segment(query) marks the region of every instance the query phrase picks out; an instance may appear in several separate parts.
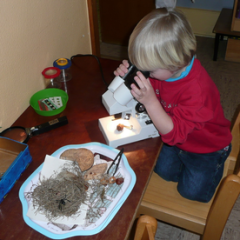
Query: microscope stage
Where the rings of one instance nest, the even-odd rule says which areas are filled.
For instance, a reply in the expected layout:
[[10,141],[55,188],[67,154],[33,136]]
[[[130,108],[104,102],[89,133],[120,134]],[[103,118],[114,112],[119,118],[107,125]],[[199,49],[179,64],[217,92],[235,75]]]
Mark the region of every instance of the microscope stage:
[[[115,148],[116,147],[130,143],[138,141],[149,138],[157,137],[160,135],[159,134],[155,127],[152,123],[149,123],[149,119],[145,119],[145,120],[132,117],[128,120],[122,119],[117,119],[117,120],[112,116],[111,116],[99,119],[99,127],[103,134],[106,141],[108,145]],[[118,124],[122,124],[126,126],[128,126],[127,127],[123,127],[122,131],[118,131],[117,128]],[[132,126],[132,129],[126,128]]]

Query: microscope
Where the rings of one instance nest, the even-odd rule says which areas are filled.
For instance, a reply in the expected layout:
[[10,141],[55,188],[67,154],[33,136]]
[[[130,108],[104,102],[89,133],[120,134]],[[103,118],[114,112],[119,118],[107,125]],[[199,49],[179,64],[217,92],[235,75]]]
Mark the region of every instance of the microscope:
[[[108,89],[102,96],[102,102],[108,112],[110,116],[99,119],[99,127],[102,132],[105,139],[108,145],[115,148],[119,146],[142,140],[149,138],[154,138],[159,136],[159,133],[146,111],[143,104],[135,100],[130,91],[131,87],[129,86],[133,83],[138,86],[134,79],[138,70],[134,65],[130,65],[126,74],[122,77],[116,76],[108,87]],[[147,79],[148,75],[149,77],[149,72],[145,72],[141,71]]]

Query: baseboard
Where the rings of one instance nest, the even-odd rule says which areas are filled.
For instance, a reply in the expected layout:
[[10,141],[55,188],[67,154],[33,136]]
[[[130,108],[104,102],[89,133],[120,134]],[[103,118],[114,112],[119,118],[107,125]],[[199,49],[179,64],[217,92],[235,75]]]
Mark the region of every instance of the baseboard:
[[177,7],[177,9],[183,12],[188,19],[192,27],[194,33],[198,36],[211,37],[215,37],[215,35],[212,31],[220,13],[220,11],[216,11],[201,9],[189,8]]

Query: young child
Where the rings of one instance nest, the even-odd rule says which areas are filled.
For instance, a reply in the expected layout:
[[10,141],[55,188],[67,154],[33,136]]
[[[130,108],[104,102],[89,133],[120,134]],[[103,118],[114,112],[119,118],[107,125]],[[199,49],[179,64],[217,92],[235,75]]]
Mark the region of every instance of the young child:
[[[135,80],[139,86],[131,85],[131,92],[135,99],[144,105],[155,126],[158,130],[164,143],[156,164],[154,171],[165,180],[178,182],[178,192],[187,199],[205,202],[210,201],[221,179],[223,173],[224,163],[231,150],[231,141],[230,122],[225,118],[220,101],[220,95],[216,86],[198,60],[194,57],[196,52],[196,39],[188,22],[183,14],[175,10],[163,8],[153,11],[142,19],[138,24],[131,35],[128,50],[130,61],[141,71],[150,71],[150,76],[147,80],[139,70]],[[126,73],[129,65],[128,61],[125,60],[113,74],[122,76]]]

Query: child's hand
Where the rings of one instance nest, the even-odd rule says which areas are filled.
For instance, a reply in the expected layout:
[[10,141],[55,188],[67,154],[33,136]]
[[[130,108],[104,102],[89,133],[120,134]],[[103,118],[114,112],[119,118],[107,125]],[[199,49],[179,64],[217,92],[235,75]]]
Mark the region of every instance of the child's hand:
[[132,88],[131,92],[133,96],[147,108],[147,105],[151,104],[155,101],[157,100],[158,101],[155,94],[149,79],[146,79],[144,75],[139,71],[137,72],[137,76],[134,77],[134,79],[137,83],[139,87],[139,89],[135,84],[131,84],[131,88]]
[[124,76],[128,71],[129,64],[127,60],[123,60],[122,63],[123,64],[120,64],[118,68],[114,71],[114,75],[117,76]]

